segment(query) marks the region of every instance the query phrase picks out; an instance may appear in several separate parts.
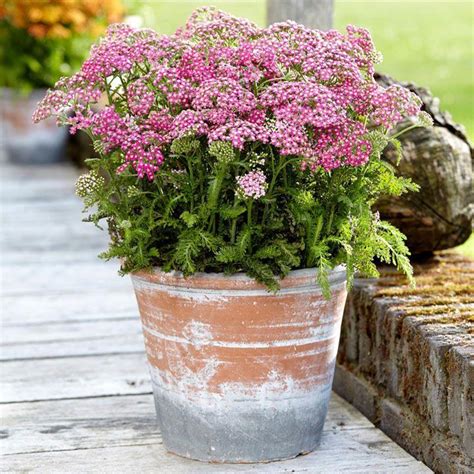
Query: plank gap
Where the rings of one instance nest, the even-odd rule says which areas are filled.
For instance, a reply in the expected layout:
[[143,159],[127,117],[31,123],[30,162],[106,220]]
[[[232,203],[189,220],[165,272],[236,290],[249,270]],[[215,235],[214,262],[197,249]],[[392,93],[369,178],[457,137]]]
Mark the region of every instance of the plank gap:
[[73,397],[52,398],[34,399],[29,400],[9,401],[0,402],[0,406],[3,405],[16,405],[30,403],[51,402],[55,402],[65,400],[76,400],[95,399],[104,398],[123,397],[134,396],[153,395],[152,391],[137,392],[122,394],[114,394],[92,395],[88,395]]

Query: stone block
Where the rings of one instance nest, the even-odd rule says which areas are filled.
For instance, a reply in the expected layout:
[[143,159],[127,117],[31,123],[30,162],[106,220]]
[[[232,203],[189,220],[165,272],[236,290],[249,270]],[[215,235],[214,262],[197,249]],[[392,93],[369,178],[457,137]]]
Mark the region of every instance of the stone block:
[[375,423],[378,419],[378,404],[379,396],[376,390],[362,378],[358,377],[352,373],[342,365],[337,365],[336,368],[333,384],[333,390],[337,393],[342,396],[369,419]]
[[455,473],[474,472],[474,288],[474,261],[453,253],[441,253],[415,266],[417,288],[409,288],[402,276],[382,267],[380,280],[357,280],[346,305],[337,371],[334,382],[334,390],[350,402],[402,446],[437,472]]

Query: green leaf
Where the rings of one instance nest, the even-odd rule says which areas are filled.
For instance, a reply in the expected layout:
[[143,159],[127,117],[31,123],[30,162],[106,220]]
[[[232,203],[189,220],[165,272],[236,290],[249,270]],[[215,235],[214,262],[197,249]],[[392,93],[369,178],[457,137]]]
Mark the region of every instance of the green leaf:
[[184,211],[180,216],[181,219],[185,222],[188,227],[189,228],[190,228],[194,227],[199,220],[199,216],[195,214],[192,214],[188,211]]
[[246,271],[248,275],[254,278],[258,281],[267,286],[268,289],[273,292],[277,292],[280,288],[280,286],[270,266],[270,265],[261,262],[261,261],[255,259],[253,260],[249,260],[246,265]]
[[243,257],[247,252],[250,248],[251,241],[252,235],[252,231],[251,227],[246,225],[243,229],[238,235],[237,237],[236,244],[242,256]]
[[242,255],[240,249],[235,245],[228,245],[221,248],[216,254],[216,261],[223,263],[237,263],[242,259]]
[[220,207],[219,211],[219,215],[224,219],[230,220],[238,217],[244,213],[246,212],[246,207],[241,205],[235,205],[231,206],[227,205],[228,206],[224,205]]

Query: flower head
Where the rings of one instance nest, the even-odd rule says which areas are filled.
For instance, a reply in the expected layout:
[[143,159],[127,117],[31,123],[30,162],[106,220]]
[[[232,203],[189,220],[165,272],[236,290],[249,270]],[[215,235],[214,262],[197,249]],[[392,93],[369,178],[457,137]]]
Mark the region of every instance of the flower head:
[[91,172],[81,175],[77,180],[75,186],[76,194],[78,197],[85,198],[92,194],[97,192],[104,186],[105,182],[104,178],[95,171],[89,171]]
[[266,192],[267,186],[265,174],[261,171],[252,171],[242,176],[236,178],[238,187],[236,192],[243,197],[257,199],[264,196]]
[[218,161],[225,162],[229,162],[233,160],[235,152],[234,148],[231,143],[227,142],[219,141],[215,141],[217,142],[212,142],[209,146],[209,154],[215,157]]
[[[175,140],[188,137],[209,145],[209,155],[220,159],[238,150],[247,153],[253,145],[271,145],[277,154],[299,156],[313,169],[321,167],[327,171],[342,166],[359,166],[366,163],[372,150],[368,137],[373,128],[390,129],[404,118],[418,115],[421,103],[417,96],[401,86],[380,87],[373,79],[374,66],[380,59],[368,30],[349,25],[345,34],[335,31],[315,31],[290,21],[263,28],[214,9],[202,8],[194,12],[184,28],[169,36],[159,36],[151,30],[134,28],[128,25],[112,25],[103,40],[96,45],[78,73],[70,78],[60,80],[39,105],[34,117],[36,121],[55,114],[72,127],[71,132],[86,128],[101,145],[100,150],[105,154],[115,153],[124,159],[117,171],[122,172],[129,168],[152,181],[170,151],[175,154],[184,143]],[[96,106],[105,95],[109,102],[106,107]],[[228,152],[215,142],[229,144]]]

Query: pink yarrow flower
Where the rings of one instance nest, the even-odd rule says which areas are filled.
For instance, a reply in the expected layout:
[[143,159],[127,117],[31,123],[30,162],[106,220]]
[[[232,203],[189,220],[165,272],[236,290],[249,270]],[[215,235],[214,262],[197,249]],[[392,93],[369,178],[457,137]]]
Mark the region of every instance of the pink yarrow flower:
[[249,198],[257,199],[265,195],[267,186],[265,174],[261,171],[252,171],[242,176],[236,178],[237,183],[238,187],[237,192],[241,196]]
[[[112,25],[103,40],[91,50],[91,54],[78,73],[69,78],[62,78],[39,104],[34,116],[36,122],[55,114],[61,123],[71,125],[71,133],[84,129],[100,142],[103,154],[115,153],[124,158],[117,171],[121,173],[127,169],[152,181],[166,159],[173,139],[190,135],[200,136],[209,142],[226,141],[243,152],[253,144],[272,146],[276,154],[300,157],[312,170],[321,167],[327,171],[342,166],[362,166],[369,158],[372,149],[367,137],[373,125],[388,130],[405,117],[419,114],[421,102],[415,95],[400,86],[381,87],[373,79],[374,66],[380,59],[368,31],[348,25],[346,34],[335,31],[315,31],[290,21],[260,28],[250,22],[212,9],[202,8],[194,12],[184,28],[169,36],[157,34],[150,30],[135,29],[127,25]],[[256,183],[261,179],[256,171],[247,178]]]

